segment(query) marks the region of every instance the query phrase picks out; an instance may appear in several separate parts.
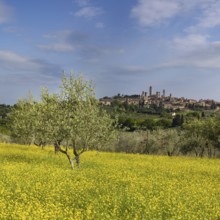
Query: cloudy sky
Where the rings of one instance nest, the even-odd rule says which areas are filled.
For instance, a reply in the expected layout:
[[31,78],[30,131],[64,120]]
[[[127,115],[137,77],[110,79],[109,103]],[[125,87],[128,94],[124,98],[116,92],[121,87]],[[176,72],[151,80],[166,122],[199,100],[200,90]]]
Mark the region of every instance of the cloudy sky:
[[51,92],[56,92],[64,69],[67,73],[73,70],[76,74],[82,72],[87,80],[93,80],[96,88],[97,97],[110,96],[117,94],[140,94],[142,90],[147,91],[152,84],[154,92],[166,89],[167,94],[171,93],[175,96],[199,99],[204,98],[210,98],[220,101],[220,0],[214,0],[86,0],[0,0],[0,103],[14,104],[18,98],[24,97],[30,90],[38,97],[42,86],[48,86]]

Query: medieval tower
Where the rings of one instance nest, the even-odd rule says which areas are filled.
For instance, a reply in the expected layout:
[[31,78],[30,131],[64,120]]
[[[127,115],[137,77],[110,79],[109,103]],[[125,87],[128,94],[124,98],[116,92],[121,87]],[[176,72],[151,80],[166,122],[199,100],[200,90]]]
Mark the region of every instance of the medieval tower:
[[152,86],[150,86],[149,89],[149,96],[152,96]]

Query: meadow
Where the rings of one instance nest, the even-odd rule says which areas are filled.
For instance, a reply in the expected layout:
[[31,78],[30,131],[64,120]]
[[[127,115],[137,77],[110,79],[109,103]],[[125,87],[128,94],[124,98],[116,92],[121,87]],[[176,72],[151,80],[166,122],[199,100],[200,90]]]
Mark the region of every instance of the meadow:
[[55,155],[52,148],[47,147],[43,150],[35,146],[27,146],[8,144],[0,144],[0,219],[112,219],[196,219],[220,219],[220,160],[216,159],[156,156],[118,153],[86,152],[82,156],[80,169],[76,168],[72,171],[66,157],[61,154]]

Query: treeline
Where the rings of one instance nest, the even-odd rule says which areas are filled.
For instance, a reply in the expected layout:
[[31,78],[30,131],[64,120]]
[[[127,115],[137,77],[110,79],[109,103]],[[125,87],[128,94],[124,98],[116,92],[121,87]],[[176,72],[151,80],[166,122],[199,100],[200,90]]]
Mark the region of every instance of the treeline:
[[125,114],[120,116],[119,117],[119,123],[121,127],[125,132],[121,132],[118,137],[118,142],[113,144],[109,149],[118,152],[136,153],[145,154],[158,154],[171,156],[188,155],[199,157],[220,157],[220,117],[218,112],[191,111],[187,112],[180,112],[172,116],[169,114],[164,114],[157,117],[149,117],[145,119],[136,118]]
[[119,133],[117,141],[108,146],[107,150],[111,151],[120,152],[132,153],[147,154],[166,155],[171,156],[181,156],[212,157],[220,157],[220,118],[216,117],[211,117],[204,119],[195,119],[184,123],[182,127],[165,129],[146,130],[146,131],[141,130],[133,132],[121,132]]
[[206,117],[206,115],[214,114],[214,111],[210,110],[205,112],[200,109],[184,111],[184,112],[179,110],[165,109],[162,104],[160,105],[152,104],[147,107],[144,107],[139,105],[129,104],[126,102],[121,102],[116,99],[111,104],[111,106],[102,106],[105,110],[113,116],[118,116],[119,122],[122,128],[132,132],[139,130],[146,130],[165,129],[169,128],[183,126],[184,122],[192,120]]
[[131,104],[126,103],[128,102],[120,102],[120,101],[116,99],[111,102],[111,106],[105,107],[107,106],[103,106],[103,108],[105,108],[110,111],[116,113],[129,113],[131,112],[140,113],[154,115],[159,115],[172,112],[172,109],[165,109],[162,104],[162,102],[160,105],[152,104],[147,107],[147,108],[143,106],[139,105]]
[[10,114],[12,107],[12,106],[4,104],[0,104],[0,133],[7,134],[8,132],[7,126],[9,122],[8,115]]
[[205,112],[193,111],[192,112],[184,113],[178,113],[173,115],[168,113],[163,114],[159,115],[156,117],[151,117],[151,115],[143,115],[142,113],[142,117],[137,117],[138,114],[123,114],[119,115],[119,123],[121,126],[121,128],[128,130],[126,131],[147,130],[166,129],[170,128],[179,127],[183,126],[184,123],[196,119],[201,119],[205,118]]
[[11,110],[12,106],[4,104],[0,104],[0,120],[1,118],[0,123],[2,123],[2,121],[7,119],[7,117]]
[[172,121],[174,121],[170,118],[155,118],[149,117],[145,119],[141,118],[135,118],[130,116],[122,115],[124,116],[119,116],[119,123],[122,129],[126,129],[127,131],[144,130],[154,130],[159,128],[163,129],[172,127]]

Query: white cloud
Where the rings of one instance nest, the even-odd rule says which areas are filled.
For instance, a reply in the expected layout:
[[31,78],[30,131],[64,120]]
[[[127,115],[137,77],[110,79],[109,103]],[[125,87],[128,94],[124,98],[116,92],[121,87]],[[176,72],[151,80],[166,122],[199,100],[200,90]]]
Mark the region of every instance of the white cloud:
[[105,61],[107,57],[114,57],[114,59],[117,55],[119,57],[125,54],[125,49],[122,47],[117,47],[110,45],[109,44],[105,45],[102,43],[98,42],[94,43],[93,38],[94,37],[90,34],[79,31],[71,30],[63,30],[65,31],[60,31],[53,33],[48,33],[44,35],[44,37],[49,43],[42,44],[37,46],[40,49],[48,51],[53,52],[72,53],[70,54],[75,57],[78,61],[85,63],[87,62],[92,63],[96,63],[100,61],[100,60]]
[[84,7],[75,13],[73,14],[78,17],[91,18],[104,13],[104,11],[100,8],[91,6],[88,6]]
[[167,19],[171,18],[178,13],[180,9],[180,4],[179,6],[178,1],[172,0],[139,0],[138,5],[132,8],[131,15],[132,17],[137,18],[140,25],[140,26],[145,27],[149,27],[157,25],[163,22]]
[[75,33],[75,31],[66,29],[67,30],[58,31],[50,33],[47,33],[43,35],[44,38],[52,40],[52,39],[56,40],[60,40],[61,42],[65,39],[70,35],[74,33]]
[[35,73],[43,74],[47,74],[53,72],[54,69],[57,69],[57,66],[55,65],[50,64],[42,60],[36,59],[31,59],[25,56],[20,55],[12,51],[6,50],[0,50],[0,69],[4,69],[11,70],[14,72],[18,72],[19,71],[23,72],[25,71]]
[[173,60],[162,65],[164,67],[182,67],[186,68],[187,67],[206,68],[220,68],[220,41],[216,41],[208,44],[205,46],[201,48],[198,48],[195,50],[185,54],[184,56],[174,59]]
[[190,34],[185,37],[175,37],[171,45],[177,49],[189,51],[187,50],[193,50],[197,48],[199,48],[203,46],[207,46],[208,42],[208,36],[206,35],[194,34]]
[[4,67],[11,68],[13,68],[13,66],[17,66],[19,70],[20,69],[24,69],[28,70],[34,68],[36,68],[36,64],[35,64],[29,60],[25,57],[17,54],[11,51],[0,51],[0,65]]
[[0,50],[0,88],[2,89],[1,94],[1,99],[8,103],[8,102],[15,103],[19,97],[24,97],[28,90],[33,92],[34,91],[39,95],[40,87],[45,86],[50,86],[52,89],[58,82],[62,73],[62,69],[58,65],[49,63],[45,60],[39,59],[35,59],[25,56],[19,54],[13,51],[7,50]]
[[74,50],[74,48],[71,44],[63,43],[56,43],[58,44],[54,43],[56,44],[44,45],[38,45],[38,48],[50,51],[61,52],[70,52]]
[[5,4],[4,3],[4,2],[0,0],[0,25],[1,23],[5,23],[9,21],[10,21],[12,14],[12,8],[8,6]]
[[201,18],[199,23],[198,26],[204,28],[210,28],[214,27],[218,25],[220,25],[220,2],[218,1],[216,1],[211,4],[207,5],[208,6],[204,9],[203,16]]
[[[70,30],[62,30],[64,31],[60,31],[53,33],[45,34],[44,37],[45,38],[50,40],[51,43],[49,44],[38,45],[37,47],[44,50],[56,52],[71,52],[80,47],[82,42],[87,39],[87,35],[85,33],[81,32],[74,31]],[[51,42],[52,40],[55,42]]]
[[215,0],[192,0],[188,1],[184,0],[138,0],[138,4],[132,8],[131,13],[131,17],[135,18],[138,20],[140,27],[154,27],[155,25],[159,25],[174,17],[179,15],[183,16],[185,15],[190,16],[187,12],[195,12],[196,9],[199,13],[198,17],[194,17],[196,23],[201,27],[212,27],[220,24],[220,19],[219,15],[220,11],[220,2]]

